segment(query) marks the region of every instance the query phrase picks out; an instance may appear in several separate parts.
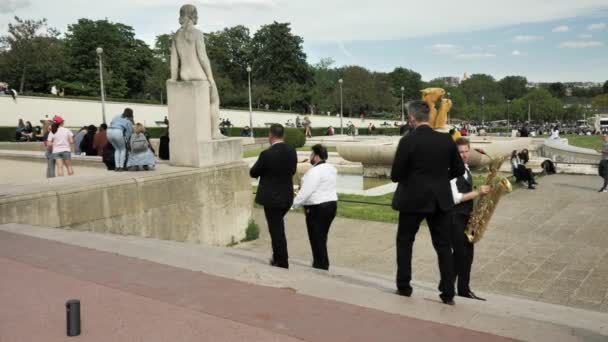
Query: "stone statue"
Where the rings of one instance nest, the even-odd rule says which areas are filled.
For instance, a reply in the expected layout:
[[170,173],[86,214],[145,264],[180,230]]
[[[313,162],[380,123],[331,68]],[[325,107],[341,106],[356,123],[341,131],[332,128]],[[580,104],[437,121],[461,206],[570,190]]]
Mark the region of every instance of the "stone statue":
[[171,53],[171,77],[170,81],[208,81],[210,85],[211,125],[213,139],[225,138],[219,131],[219,110],[220,102],[219,95],[205,47],[204,34],[194,26],[198,23],[197,8],[193,5],[187,4],[180,7],[180,15],[179,22],[181,26],[173,37]]
[[[422,96],[422,100],[427,103],[430,109],[430,118],[429,122],[432,128],[444,128],[447,123],[447,117],[448,113],[452,106],[452,101],[449,99],[444,99],[442,95],[445,95],[445,90],[441,88],[429,88],[421,90]],[[439,111],[437,111],[436,106],[436,102],[441,99]]]

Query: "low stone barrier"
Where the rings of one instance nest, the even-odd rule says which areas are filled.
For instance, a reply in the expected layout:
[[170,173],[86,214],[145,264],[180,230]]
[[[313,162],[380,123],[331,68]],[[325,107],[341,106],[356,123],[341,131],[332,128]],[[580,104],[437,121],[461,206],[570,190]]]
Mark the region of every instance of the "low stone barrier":
[[132,235],[162,239],[224,245],[239,241],[245,237],[245,231],[252,212],[252,195],[247,166],[243,161],[197,169],[167,167],[162,171],[151,173],[112,173],[107,176],[55,179],[51,182],[9,189],[0,194],[0,224],[17,223],[126,235]]

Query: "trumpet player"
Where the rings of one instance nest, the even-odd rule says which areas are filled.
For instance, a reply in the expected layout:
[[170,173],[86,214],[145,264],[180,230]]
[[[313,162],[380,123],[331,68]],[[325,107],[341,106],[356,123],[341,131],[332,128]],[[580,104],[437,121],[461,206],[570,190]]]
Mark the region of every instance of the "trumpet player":
[[457,285],[458,296],[479,300],[486,300],[474,294],[469,285],[474,252],[474,245],[467,238],[465,234],[466,227],[474,207],[474,199],[482,195],[488,194],[491,190],[490,186],[482,185],[479,190],[474,190],[473,185],[473,178],[468,165],[470,149],[470,143],[468,139],[464,138],[457,138],[456,143],[459,154],[465,166],[466,171],[462,176],[452,179],[450,183],[455,206],[452,212],[452,227],[451,231],[452,235],[453,255]]

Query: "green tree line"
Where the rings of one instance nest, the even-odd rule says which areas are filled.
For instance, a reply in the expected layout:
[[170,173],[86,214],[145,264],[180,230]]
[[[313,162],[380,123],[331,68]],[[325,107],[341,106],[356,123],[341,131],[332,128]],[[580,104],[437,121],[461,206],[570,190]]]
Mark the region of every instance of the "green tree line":
[[[512,121],[526,121],[529,111],[534,120],[578,120],[584,114],[608,109],[608,81],[601,87],[568,89],[564,83],[552,83],[530,88],[524,76],[508,76],[498,80],[487,74],[474,74],[454,87],[441,78],[424,82],[418,72],[399,66],[390,72],[377,72],[355,65],[336,67],[330,57],[313,65],[309,64],[303,48],[303,38],[294,34],[289,23],[274,22],[263,26],[253,33],[245,26],[235,26],[206,34],[206,43],[223,106],[244,108],[248,106],[248,75],[252,81],[252,101],[255,108],[310,113],[338,113],[340,109],[340,80],[342,80],[343,115],[350,117],[379,117],[396,119],[400,117],[402,99],[406,101],[420,98],[420,89],[427,87],[440,87],[445,88],[454,104],[450,117],[466,120],[488,121],[508,118]],[[64,90],[66,95],[99,97],[99,61],[96,48],[103,47],[103,73],[107,96],[111,98],[155,101],[162,104],[166,101],[165,82],[169,77],[169,64],[172,33],[158,35],[152,48],[136,37],[134,29],[126,24],[100,20],[81,19],[70,25],[63,34],[48,25],[46,19],[38,20],[15,17],[8,27],[8,31],[0,37],[0,81],[7,82],[21,93],[48,93],[53,85]],[[251,67],[251,76],[246,70]]]

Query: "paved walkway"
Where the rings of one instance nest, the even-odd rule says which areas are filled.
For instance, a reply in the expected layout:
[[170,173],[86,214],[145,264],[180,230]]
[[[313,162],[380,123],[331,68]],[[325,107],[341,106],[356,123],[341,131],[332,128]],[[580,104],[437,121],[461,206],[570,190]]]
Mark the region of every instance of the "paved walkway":
[[[523,189],[504,197],[494,215],[493,220],[484,238],[476,247],[471,285],[474,290],[517,296],[547,302],[600,311],[608,312],[608,194],[595,192],[600,185],[600,178],[591,176],[554,175],[539,179],[540,186],[534,192]],[[393,276],[396,270],[395,261],[395,244],[396,224],[369,222],[337,218],[331,228],[329,240],[330,261],[335,265]],[[414,280],[432,283],[438,282],[437,262],[427,229],[420,229],[414,249],[413,274]],[[287,217],[287,229],[290,256],[300,259],[312,260],[303,215],[291,212]],[[255,219],[260,224],[262,232],[260,239],[237,247],[270,255],[270,243],[262,210],[255,210]]]
[[37,238],[1,231],[0,236],[0,268],[2,275],[0,282],[0,341],[69,341],[74,339],[65,336],[65,301],[74,298],[81,300],[83,334],[76,340],[85,341],[350,341],[460,341],[510,341],[511,339],[465,329],[299,294],[293,288],[281,289],[249,284],[208,274]]

